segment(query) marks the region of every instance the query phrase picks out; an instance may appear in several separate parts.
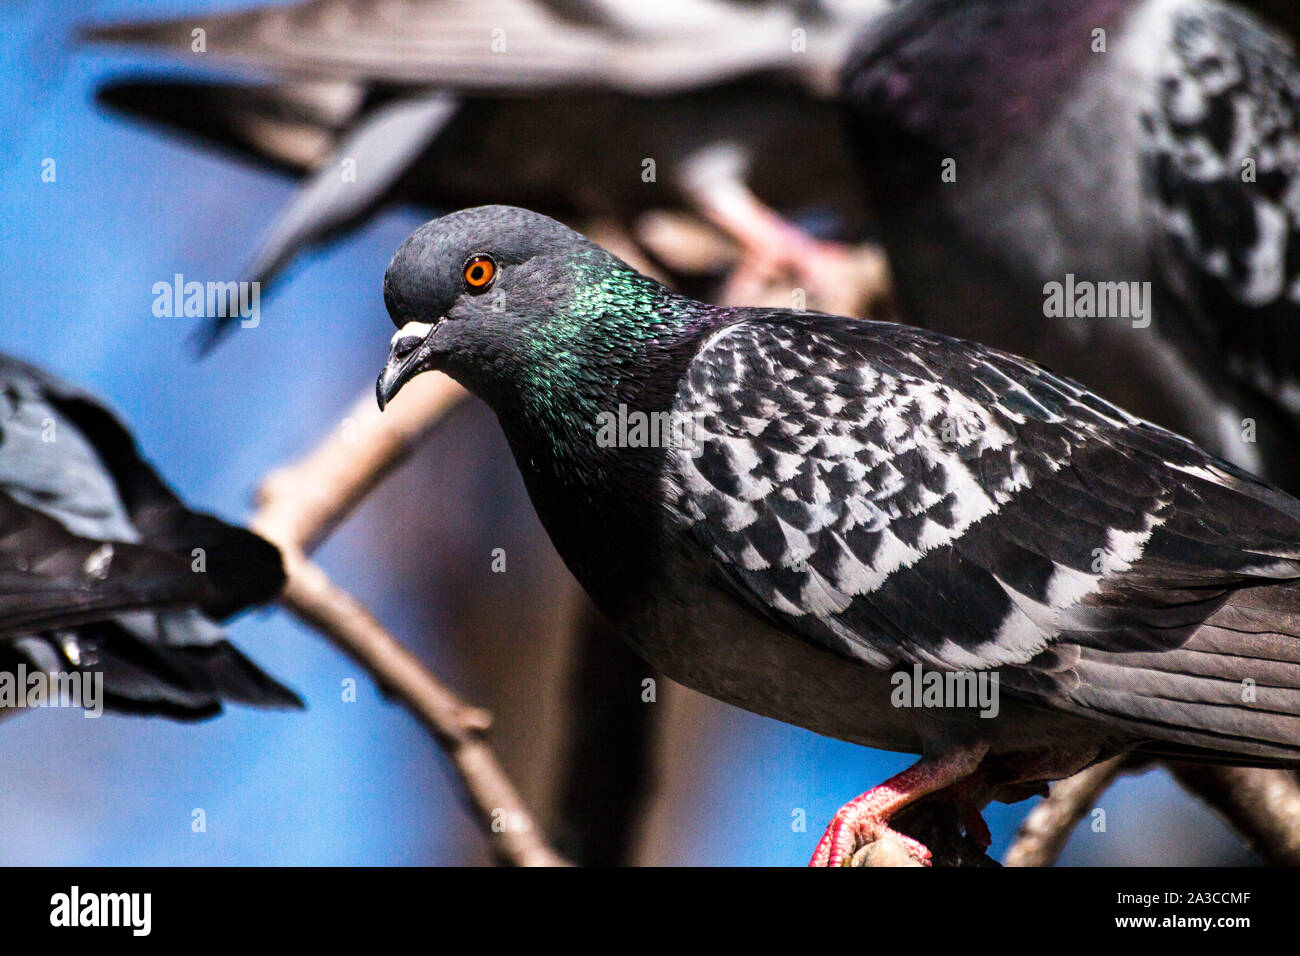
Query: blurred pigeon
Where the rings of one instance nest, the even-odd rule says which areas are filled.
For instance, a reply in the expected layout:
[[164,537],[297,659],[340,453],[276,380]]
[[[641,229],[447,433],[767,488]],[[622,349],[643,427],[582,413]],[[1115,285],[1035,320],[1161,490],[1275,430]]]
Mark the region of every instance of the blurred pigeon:
[[1137,414],[1193,437],[1205,447],[1292,490],[1300,489],[1300,335],[1300,72],[1289,46],[1246,12],[1213,0],[916,0],[870,23],[844,68],[843,94],[869,197],[890,257],[903,319],[1025,354],[1081,381]]
[[105,707],[117,711],[193,719],[219,714],[222,700],[267,707],[301,707],[298,697],[259,669],[230,644],[214,621],[276,597],[285,579],[278,550],[257,535],[186,507],[139,456],[130,434],[95,398],[15,359],[0,354],[0,675],[32,674],[102,676]]
[[[847,805],[830,824],[812,861],[834,865],[885,831],[891,815],[919,797],[941,791],[962,807],[972,837],[988,845],[979,810],[989,798],[1012,800],[1028,795],[1027,785],[1064,777],[1099,759],[1131,750],[1242,765],[1300,765],[1300,501],[1029,361],[915,327],[772,309],[719,308],[677,295],[562,225],[534,212],[495,206],[454,213],[420,227],[396,252],[384,281],[385,303],[398,330],[376,390],[381,407],[418,373],[439,368],[458,379],[496,411],[536,509],[569,568],[637,650],[666,675],[731,704],[861,745],[922,754],[914,766]],[[899,696],[900,679],[929,686],[934,675],[950,692],[931,704]],[[952,686],[992,686],[992,711],[953,699]],[[929,853],[913,840],[909,851],[921,862]]]
[[[89,38],[224,60],[284,77],[264,86],[149,79],[109,83],[100,96],[109,105],[184,129],[310,176],[253,255],[247,278],[268,283],[303,246],[353,227],[391,198],[410,199],[442,210],[494,200],[538,206],[564,218],[619,217],[649,208],[685,204],[701,212],[761,262],[777,267],[806,264],[817,245],[784,219],[801,211],[851,211],[862,207],[833,96],[836,74],[860,22],[886,8],[892,0],[822,0],[751,2],[684,0],[649,7],[626,0],[406,0],[311,0],[301,4],[93,29]],[[234,324],[217,320],[207,329],[208,345]],[[815,286],[821,272],[809,269],[805,284]]]

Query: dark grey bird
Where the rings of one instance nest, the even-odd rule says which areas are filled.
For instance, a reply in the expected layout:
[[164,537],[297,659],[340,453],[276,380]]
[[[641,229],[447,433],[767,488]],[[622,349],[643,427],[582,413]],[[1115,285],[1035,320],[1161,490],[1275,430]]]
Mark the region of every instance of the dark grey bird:
[[[1011,354],[913,327],[792,311],[714,307],[674,293],[552,219],[513,207],[481,207],[444,216],[418,229],[397,251],[384,279],[385,303],[398,330],[376,389],[381,408],[415,375],[438,368],[459,380],[495,410],[541,520],[571,570],[640,655],[679,682],[743,708],[857,744],[922,755],[916,765],[840,810],[817,848],[813,863],[842,863],[858,841],[878,838],[893,813],[923,795],[939,793],[964,807],[971,837],[988,841],[978,810],[990,799],[1021,799],[1028,784],[1060,778],[1111,754],[1135,751],[1220,763],[1271,766],[1300,765],[1300,502],[1177,435],[1132,416],[1081,386]],[[994,687],[994,713],[943,695],[934,707],[897,692],[901,682],[931,679]]]
[[257,667],[228,642],[217,621],[276,597],[285,576],[277,548],[257,535],[186,507],[140,456],[132,438],[117,418],[92,396],[16,359],[0,355],[0,681],[13,681],[16,694],[25,694],[19,674],[76,678],[83,699],[103,693],[94,703],[115,711],[193,719],[219,714],[223,700],[268,707],[302,707],[299,697]]
[[[686,206],[702,213],[768,266],[806,261],[810,240],[771,213],[851,217],[862,205],[834,96],[835,77],[859,24],[892,0],[821,0],[754,2],[683,0],[649,6],[625,0],[414,0],[402,3],[344,0],[311,0],[305,3],[93,29],[91,40],[134,45],[271,73],[275,81],[256,84],[149,78],[111,82],[99,94],[106,104],[308,176],[252,257],[246,278],[269,283],[303,246],[346,232],[390,201],[412,201],[440,210],[496,200],[540,207],[563,218],[623,220],[647,209]],[[207,345],[233,326],[228,319],[208,326]]]
[[1241,8],[1214,0],[915,0],[871,22],[844,66],[842,92],[868,195],[893,267],[902,319],[1025,354],[1081,381],[1134,412],[1194,438],[1205,447],[1294,491],[1300,488],[1300,335],[1300,72],[1289,44]]

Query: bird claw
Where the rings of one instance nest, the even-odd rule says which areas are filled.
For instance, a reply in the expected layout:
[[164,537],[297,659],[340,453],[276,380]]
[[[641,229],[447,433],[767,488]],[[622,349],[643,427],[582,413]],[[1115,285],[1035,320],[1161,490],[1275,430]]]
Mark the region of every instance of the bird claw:
[[809,867],[836,867],[849,865],[859,848],[886,838],[896,841],[910,859],[923,866],[931,866],[931,852],[924,844],[889,827],[882,817],[847,804],[835,814],[822,837],[809,863]]

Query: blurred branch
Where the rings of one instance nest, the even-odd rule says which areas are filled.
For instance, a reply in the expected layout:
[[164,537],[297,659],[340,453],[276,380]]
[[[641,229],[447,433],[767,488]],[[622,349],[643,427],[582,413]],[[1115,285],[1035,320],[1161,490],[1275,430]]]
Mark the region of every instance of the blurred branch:
[[1053,783],[1049,793],[1024,819],[1006,856],[1004,865],[1010,867],[1047,867],[1055,863],[1077,825],[1092,809],[1101,795],[1113,782],[1123,768],[1126,757],[1118,756],[1091,766],[1070,777]]
[[1246,843],[1267,862],[1274,865],[1300,866],[1300,785],[1291,771],[1283,770],[1220,766],[1170,762],[1168,766],[1173,776],[1184,788],[1204,801],[1243,837]]
[[282,548],[288,580],[280,601],[297,617],[322,633],[364,667],[382,689],[397,699],[428,729],[449,758],[476,819],[499,859],[518,865],[563,865],[567,862],[549,847],[518,793],[482,736],[490,724],[490,715],[461,701],[392,636],[362,604],[338,587],[305,555],[361,500],[461,398],[465,392],[444,376],[429,373],[409,383],[381,419],[373,399],[363,398],[343,425],[303,460],[270,474],[259,490],[260,509],[251,526]]
[[429,372],[412,379],[381,414],[373,394],[362,395],[339,427],[302,460],[269,473],[259,489],[259,520],[262,533],[278,543],[287,543],[308,555],[392,469],[403,461],[431,428],[466,396],[465,390],[445,374]]

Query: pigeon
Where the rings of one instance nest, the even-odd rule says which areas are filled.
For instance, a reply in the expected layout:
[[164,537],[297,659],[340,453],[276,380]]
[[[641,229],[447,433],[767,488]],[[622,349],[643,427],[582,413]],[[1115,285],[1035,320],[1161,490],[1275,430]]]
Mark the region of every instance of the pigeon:
[[[1112,755],[1138,752],[1212,763],[1293,767],[1300,756],[1300,501],[1177,435],[1136,417],[1074,382],[1007,352],[910,326],[789,310],[713,306],[672,292],[565,226],[531,210],[488,205],[427,222],[399,246],[383,280],[386,306],[397,329],[376,389],[381,409],[414,376],[435,369],[453,376],[494,409],[542,523],[568,567],[636,651],[670,678],[725,702],[847,742],[921,756],[916,764],[841,808],[815,850],[813,864],[843,865],[858,845],[886,835],[892,815],[926,795],[960,807],[969,838],[988,846],[980,810],[991,799],[1011,801]],[[910,856],[925,864],[929,850],[903,837]]]
[[1211,0],[916,0],[870,21],[846,62],[841,77],[845,114],[874,216],[893,269],[901,319],[1023,354],[1078,380],[1135,413],[1193,438],[1206,448],[1295,492],[1300,490],[1300,342],[1294,331],[1300,319],[1300,72],[1290,44],[1242,8]]
[[[622,221],[648,209],[685,206],[703,214],[769,270],[807,261],[815,241],[786,221],[797,214],[849,217],[863,206],[835,97],[835,77],[860,22],[888,7],[891,0],[819,0],[749,3],[726,0],[681,0],[651,7],[623,0],[444,0],[310,0],[304,3],[90,29],[91,41],[136,46],[268,71],[275,79],[254,84],[146,77],[108,82],[99,95],[109,107],[187,132],[307,178],[250,258],[245,277],[269,285],[303,247],[348,232],[391,201],[412,201],[439,211],[494,200],[537,206],[568,220],[602,218]],[[236,325],[227,318],[210,321],[199,338],[205,352]],[[840,231],[852,234],[862,227],[846,218]],[[790,162],[790,144],[798,144],[799,162]]]
[[[301,708],[298,696],[258,668],[229,643],[217,621],[277,597],[285,580],[279,550],[257,535],[186,507],[140,455],[131,436],[114,414],[92,396],[18,359],[0,354],[0,686],[11,680],[19,691],[37,676],[81,679],[83,704],[102,693],[95,703],[113,711],[191,720],[218,715],[223,701],[275,708]],[[23,704],[0,696],[0,715],[18,713]]]

